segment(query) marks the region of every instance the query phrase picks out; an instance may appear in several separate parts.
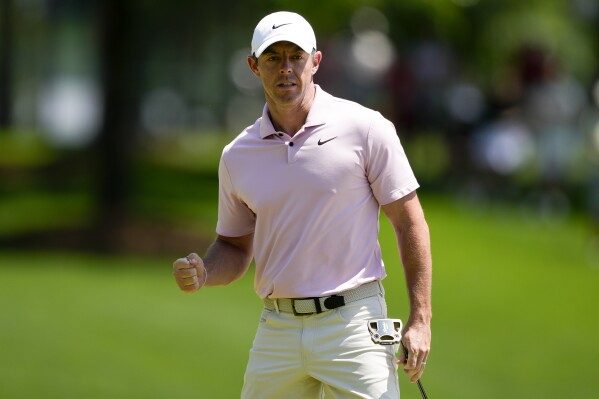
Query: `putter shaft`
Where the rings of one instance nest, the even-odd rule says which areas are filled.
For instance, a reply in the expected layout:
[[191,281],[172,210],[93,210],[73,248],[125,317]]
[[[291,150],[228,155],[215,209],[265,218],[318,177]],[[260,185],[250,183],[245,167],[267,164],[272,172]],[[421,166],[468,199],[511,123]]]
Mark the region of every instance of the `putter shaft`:
[[[417,381],[417,385],[423,399],[428,399],[427,395],[424,389],[420,379],[418,380]],[[400,342],[400,345],[402,349],[402,351],[406,359],[408,358],[408,352],[407,348],[403,345],[403,342]]]

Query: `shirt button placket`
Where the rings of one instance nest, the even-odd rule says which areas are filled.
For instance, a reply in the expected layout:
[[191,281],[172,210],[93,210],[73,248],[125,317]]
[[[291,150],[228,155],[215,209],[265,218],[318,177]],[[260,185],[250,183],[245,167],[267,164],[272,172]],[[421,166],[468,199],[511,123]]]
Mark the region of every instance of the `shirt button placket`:
[[294,144],[291,140],[287,143],[288,149],[288,162],[289,164],[293,162],[295,157],[295,152],[293,148]]

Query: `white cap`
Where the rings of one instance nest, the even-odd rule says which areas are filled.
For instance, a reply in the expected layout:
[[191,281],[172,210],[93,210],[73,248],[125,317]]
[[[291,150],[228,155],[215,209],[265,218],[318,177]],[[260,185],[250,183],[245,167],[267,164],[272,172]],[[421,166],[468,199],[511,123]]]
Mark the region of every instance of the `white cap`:
[[297,45],[307,53],[311,53],[313,49],[316,49],[316,40],[314,32],[310,24],[300,15],[296,13],[282,11],[270,14],[263,18],[255,28],[251,44],[252,53],[258,58],[266,48],[275,42],[284,41],[288,41]]

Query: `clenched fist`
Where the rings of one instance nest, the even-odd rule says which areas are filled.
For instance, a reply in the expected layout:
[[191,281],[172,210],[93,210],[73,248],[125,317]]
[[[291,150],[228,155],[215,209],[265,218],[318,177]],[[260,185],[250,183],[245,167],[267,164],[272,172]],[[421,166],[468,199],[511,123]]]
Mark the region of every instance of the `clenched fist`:
[[198,290],[205,285],[207,278],[207,273],[202,259],[197,254],[193,253],[186,257],[177,259],[173,264],[173,271],[172,273],[180,289],[187,293],[192,293]]

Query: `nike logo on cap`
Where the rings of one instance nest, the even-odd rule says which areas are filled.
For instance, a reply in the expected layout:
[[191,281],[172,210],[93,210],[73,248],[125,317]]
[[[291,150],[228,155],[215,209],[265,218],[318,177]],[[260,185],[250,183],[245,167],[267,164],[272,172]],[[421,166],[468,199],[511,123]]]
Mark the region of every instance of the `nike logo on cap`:
[[322,141],[322,139],[319,139],[318,144],[319,146],[324,144],[330,141],[335,139],[336,138],[338,137],[336,135],[335,137]]
[[285,23],[277,25],[273,24],[272,29],[274,29],[272,30],[277,29],[282,26],[292,24],[290,23]]

